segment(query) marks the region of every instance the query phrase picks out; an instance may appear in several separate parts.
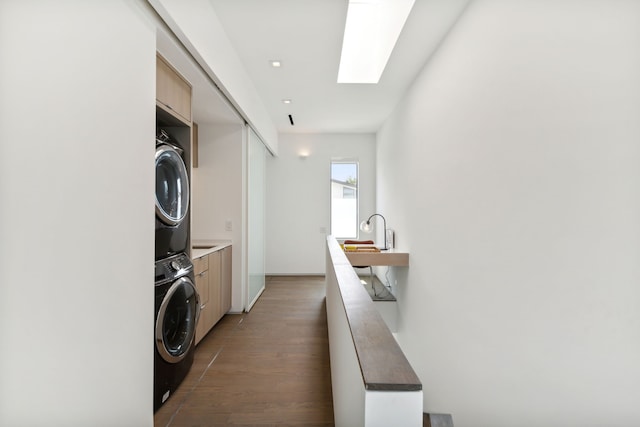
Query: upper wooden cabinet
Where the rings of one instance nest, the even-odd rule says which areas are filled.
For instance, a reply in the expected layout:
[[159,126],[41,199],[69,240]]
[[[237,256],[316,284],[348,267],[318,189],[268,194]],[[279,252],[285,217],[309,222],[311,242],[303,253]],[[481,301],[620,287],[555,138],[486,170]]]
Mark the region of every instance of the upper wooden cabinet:
[[189,124],[191,124],[192,118],[191,104],[192,94],[192,90],[190,85],[163,57],[158,54],[156,64],[157,71],[156,82],[156,95],[157,105],[166,111]]

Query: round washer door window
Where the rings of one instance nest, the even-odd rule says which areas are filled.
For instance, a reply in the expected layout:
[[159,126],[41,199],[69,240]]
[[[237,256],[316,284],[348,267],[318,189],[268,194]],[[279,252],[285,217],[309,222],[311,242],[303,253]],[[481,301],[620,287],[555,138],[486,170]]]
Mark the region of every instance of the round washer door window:
[[161,145],[157,148],[155,158],[156,180],[156,214],[161,221],[169,225],[177,225],[184,219],[187,214],[189,202],[189,185],[186,165],[177,150],[170,146],[166,145]]
[[172,284],[163,300],[158,312],[156,323],[156,346],[161,357],[169,363],[175,363],[181,360],[187,353],[193,341],[199,312],[199,298],[193,282],[188,277],[182,277]]

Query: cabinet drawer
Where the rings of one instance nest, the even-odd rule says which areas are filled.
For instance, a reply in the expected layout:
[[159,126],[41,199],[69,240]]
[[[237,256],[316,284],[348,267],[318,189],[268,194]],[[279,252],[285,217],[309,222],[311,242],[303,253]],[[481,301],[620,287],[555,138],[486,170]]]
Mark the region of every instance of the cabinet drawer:
[[209,272],[205,270],[201,272],[195,276],[195,281],[196,289],[200,298],[200,302],[201,306],[207,305],[209,301],[210,295],[209,276]]
[[208,263],[209,257],[206,255],[199,258],[197,258],[193,261],[194,267],[194,275],[198,275],[204,271],[208,270],[209,266],[209,261]]

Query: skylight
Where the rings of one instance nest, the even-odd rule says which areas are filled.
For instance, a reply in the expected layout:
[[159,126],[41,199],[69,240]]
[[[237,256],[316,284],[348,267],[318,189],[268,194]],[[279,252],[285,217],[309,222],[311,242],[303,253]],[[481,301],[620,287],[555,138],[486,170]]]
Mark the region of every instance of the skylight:
[[349,0],[338,78],[338,83],[378,83],[397,40],[412,8],[415,0]]

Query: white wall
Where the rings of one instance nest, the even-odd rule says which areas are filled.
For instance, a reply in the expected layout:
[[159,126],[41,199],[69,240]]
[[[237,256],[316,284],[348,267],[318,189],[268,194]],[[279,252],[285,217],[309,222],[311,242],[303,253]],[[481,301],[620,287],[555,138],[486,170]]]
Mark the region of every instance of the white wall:
[[398,277],[399,341],[423,383],[425,412],[451,413],[456,426],[632,426],[640,424],[640,339],[640,167],[640,1],[586,1],[486,0],[473,3],[378,134],[378,204],[399,233],[398,245],[411,253],[411,266]]
[[[240,312],[244,309],[243,296],[243,277],[241,249],[243,245],[242,227],[243,223],[242,209],[243,201],[243,157],[244,125],[202,124],[199,128],[199,166],[193,169],[192,178],[192,240],[228,239],[233,241],[232,302],[231,312]],[[231,221],[232,231],[226,229],[226,221]]]
[[3,353],[0,359],[0,426],[152,426],[153,355],[154,171],[155,28],[143,2],[126,0],[103,2],[63,1],[32,1],[0,1],[0,126],[2,133],[0,164],[0,331]]
[[[267,158],[266,245],[266,274],[324,274],[325,266],[324,262],[326,235],[330,230],[331,161],[342,159],[359,159],[360,199],[360,219],[365,219],[374,212],[375,200],[375,136],[371,134],[279,134],[279,156]],[[309,154],[305,159],[299,158],[302,153]]]

